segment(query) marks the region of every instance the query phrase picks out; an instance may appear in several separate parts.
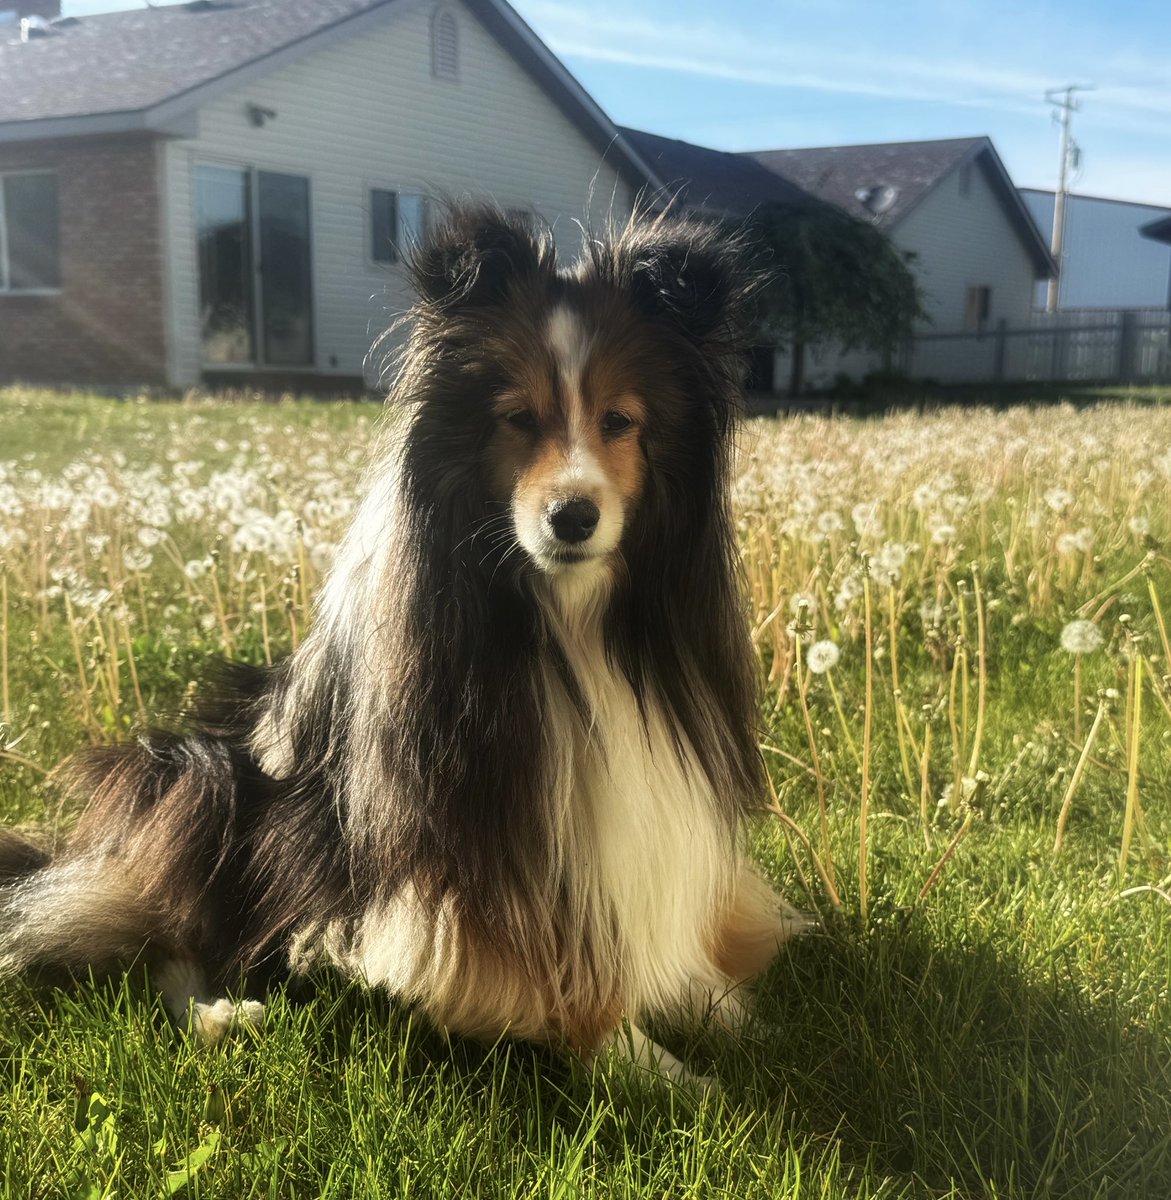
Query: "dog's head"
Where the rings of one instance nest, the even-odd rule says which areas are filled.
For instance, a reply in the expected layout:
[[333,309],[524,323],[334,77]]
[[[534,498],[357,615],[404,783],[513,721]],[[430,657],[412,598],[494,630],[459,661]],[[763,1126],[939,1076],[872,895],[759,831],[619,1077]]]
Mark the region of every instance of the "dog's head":
[[688,525],[715,502],[739,382],[735,338],[745,283],[738,253],[708,225],[662,219],[632,224],[614,238],[589,240],[577,265],[559,271],[550,239],[524,222],[485,208],[456,210],[416,253],[412,272],[420,297],[404,375],[408,399],[416,405],[415,432],[427,451],[427,487],[441,487],[449,500],[466,508],[468,522],[484,521],[489,544],[507,542],[549,579],[575,583],[615,577],[614,568],[634,551],[640,524],[645,537],[687,536]]

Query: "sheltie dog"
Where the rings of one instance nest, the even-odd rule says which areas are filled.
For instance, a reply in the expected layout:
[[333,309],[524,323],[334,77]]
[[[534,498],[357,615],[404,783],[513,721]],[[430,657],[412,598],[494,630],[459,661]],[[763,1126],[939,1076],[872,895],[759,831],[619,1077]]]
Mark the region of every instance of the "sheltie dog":
[[259,1001],[215,999],[244,978],[325,963],[399,997],[454,1033],[558,1043],[588,1057],[609,1046],[678,1078],[685,1068],[640,1031],[645,1018],[707,1011],[735,1026],[747,1012],[737,986],[762,969],[804,920],[774,895],[746,857],[742,824],[762,801],[755,664],[738,585],[729,489],[731,441],[740,398],[742,305],[747,289],[736,249],[709,226],[666,219],[636,221],[610,238],[588,238],[575,266],[559,269],[549,236],[485,206],[456,207],[412,258],[415,306],[365,496],[321,596],[310,636],[275,669],[231,668],[216,703],[184,728],[85,753],[61,770],[85,810],[67,844],[54,855],[11,832],[0,833],[0,974],[41,966],[103,969],[141,957],[173,1013],[210,1041],[263,1015]]

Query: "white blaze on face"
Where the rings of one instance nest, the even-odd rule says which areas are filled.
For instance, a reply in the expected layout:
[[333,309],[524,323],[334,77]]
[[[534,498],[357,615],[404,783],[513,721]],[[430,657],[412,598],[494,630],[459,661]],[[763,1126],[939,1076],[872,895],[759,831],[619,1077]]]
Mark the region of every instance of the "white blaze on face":
[[[577,547],[586,558],[579,564],[559,564],[569,572],[579,572],[584,567],[600,565],[602,558],[616,547],[622,534],[623,512],[620,496],[594,451],[601,436],[600,428],[595,428],[601,416],[587,402],[584,392],[584,371],[591,348],[591,334],[579,315],[564,304],[555,308],[549,319],[546,336],[556,364],[559,394],[565,417],[566,445],[559,467],[549,480],[544,509],[558,501],[586,498],[594,501],[600,512],[598,525],[592,536]],[[542,512],[540,539],[547,550],[556,552],[560,547]]]

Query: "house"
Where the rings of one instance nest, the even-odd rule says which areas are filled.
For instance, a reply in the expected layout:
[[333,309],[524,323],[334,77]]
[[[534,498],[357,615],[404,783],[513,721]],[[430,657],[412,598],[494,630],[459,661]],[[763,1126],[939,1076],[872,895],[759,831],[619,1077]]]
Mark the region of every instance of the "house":
[[[1144,228],[1161,220],[1171,220],[1171,209],[1078,194],[1067,194],[1057,304],[1058,310],[1162,308],[1171,307],[1171,247],[1154,244],[1144,237]],[[1055,199],[1053,191],[1021,188],[1021,196],[1045,238],[1051,238]],[[1047,290],[1042,285],[1034,297],[1035,307],[1045,307]]]
[[[912,266],[922,290],[927,318],[911,351],[896,364],[915,377],[957,382],[989,378],[990,337],[956,337],[947,335],[991,333],[1002,320],[1015,329],[1029,325],[1036,281],[1050,278],[1056,270],[1049,249],[988,137],[763,151],[749,157],[813,195],[881,228],[901,250],[912,255]],[[840,373],[858,378],[884,365],[877,354],[832,352],[809,365],[809,382],[829,383]]]
[[216,0],[57,20],[57,5],[25,1],[19,13],[0,13],[0,378],[182,387],[205,381],[360,386],[379,374],[369,347],[407,302],[401,248],[427,224],[434,196],[485,195],[556,225],[563,251],[573,252],[574,218],[597,222],[626,216],[640,190],[661,183],[587,94],[503,0]]

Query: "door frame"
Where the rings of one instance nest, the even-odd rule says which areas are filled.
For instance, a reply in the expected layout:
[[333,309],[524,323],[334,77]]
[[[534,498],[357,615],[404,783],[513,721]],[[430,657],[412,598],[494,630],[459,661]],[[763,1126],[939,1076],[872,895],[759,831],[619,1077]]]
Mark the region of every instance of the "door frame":
[[[216,157],[200,157],[192,159],[190,183],[191,206],[190,223],[195,259],[195,280],[197,296],[201,287],[198,234],[196,216],[197,173],[202,166],[233,170],[248,174],[250,261],[252,296],[251,331],[254,351],[253,361],[212,363],[203,358],[203,340],[201,327],[197,332],[201,373],[228,372],[270,372],[315,374],[319,372],[318,357],[319,340],[318,281],[314,219],[314,194],[316,181],[313,172]],[[305,180],[307,184],[307,253],[309,270],[310,298],[309,305],[311,362],[296,366],[268,363],[264,357],[262,276],[260,238],[259,177],[261,173],[285,175]],[[196,303],[197,318],[201,319],[200,306]]]

